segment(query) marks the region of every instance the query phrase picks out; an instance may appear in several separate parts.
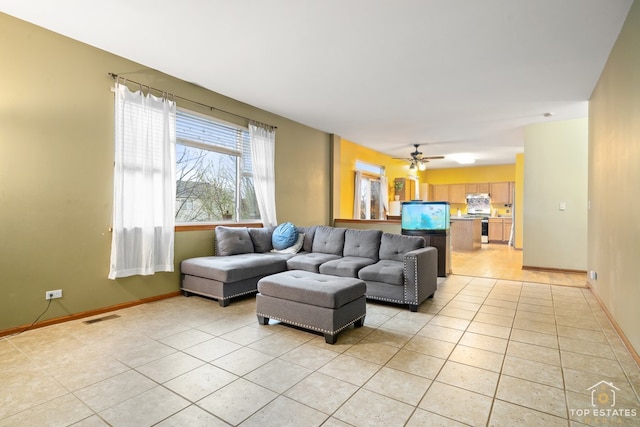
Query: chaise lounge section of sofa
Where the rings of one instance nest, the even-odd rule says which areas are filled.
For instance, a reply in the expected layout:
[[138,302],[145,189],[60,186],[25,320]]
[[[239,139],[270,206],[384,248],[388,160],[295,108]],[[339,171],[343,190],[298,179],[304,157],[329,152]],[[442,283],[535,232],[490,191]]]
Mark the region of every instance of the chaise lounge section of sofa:
[[361,230],[324,226],[297,227],[298,232],[304,235],[300,251],[273,251],[271,240],[274,228],[219,227],[215,229],[215,255],[188,259],[181,262],[182,283],[181,287],[184,295],[196,294],[217,299],[221,306],[226,306],[232,298],[256,292],[258,281],[263,277],[289,270],[300,270],[334,276],[359,278],[367,284],[366,297],[370,299],[406,305],[413,311],[417,311],[419,305],[434,294],[437,284],[437,250],[433,247],[426,247],[422,237],[398,235],[375,230]]

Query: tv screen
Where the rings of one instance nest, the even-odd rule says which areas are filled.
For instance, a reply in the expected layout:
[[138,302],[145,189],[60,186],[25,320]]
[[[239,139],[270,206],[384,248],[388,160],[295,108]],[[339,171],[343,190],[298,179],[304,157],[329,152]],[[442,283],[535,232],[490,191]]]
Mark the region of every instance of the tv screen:
[[409,231],[440,231],[444,232],[450,228],[450,208],[448,202],[434,202],[413,201],[402,203],[401,214],[401,229]]

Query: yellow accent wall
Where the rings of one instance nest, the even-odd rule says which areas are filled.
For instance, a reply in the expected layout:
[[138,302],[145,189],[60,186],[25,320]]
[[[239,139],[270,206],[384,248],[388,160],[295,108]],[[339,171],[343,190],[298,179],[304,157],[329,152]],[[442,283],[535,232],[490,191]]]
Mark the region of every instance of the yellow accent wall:
[[[47,290],[63,289],[63,298],[54,300],[41,321],[173,293],[179,290],[179,262],[188,257],[210,255],[213,251],[213,231],[176,232],[175,245],[175,272],[108,280],[114,151],[114,95],[110,89],[114,84],[107,72],[125,73],[130,78],[186,98],[277,126],[276,139],[276,197],[278,220],[304,225],[329,224],[331,211],[331,150],[330,135],[150,69],[119,57],[0,13],[0,95],[0,255],[0,331],[30,324],[46,307],[44,296]],[[179,106],[207,114],[209,110],[179,101]],[[246,121],[217,112],[218,118],[246,125]]]
[[353,203],[355,191],[355,169],[357,160],[375,165],[384,166],[389,183],[389,194],[391,201],[393,198],[393,184],[395,177],[408,177],[408,163],[395,160],[389,156],[345,139],[341,139],[339,143],[339,156],[334,157],[339,164],[340,193],[338,198],[339,202],[338,214],[337,218],[341,218],[348,219],[353,217]]
[[[589,279],[590,284],[637,352],[640,352],[640,287],[638,271],[638,257],[640,251],[640,129],[640,35],[640,2],[634,1],[598,82],[592,94],[589,107],[588,198],[590,206],[588,214],[587,269],[597,272],[597,279]],[[634,363],[625,358],[623,363]]]
[[426,182],[430,184],[453,184],[483,182],[494,182],[515,181],[515,164],[509,164],[507,165],[484,166],[436,169],[429,169],[421,173],[422,182]]
[[524,211],[524,161],[525,157],[524,154],[516,154],[515,175],[515,189],[514,210],[513,215],[514,219],[514,247],[517,249],[523,249],[524,245],[523,231]]

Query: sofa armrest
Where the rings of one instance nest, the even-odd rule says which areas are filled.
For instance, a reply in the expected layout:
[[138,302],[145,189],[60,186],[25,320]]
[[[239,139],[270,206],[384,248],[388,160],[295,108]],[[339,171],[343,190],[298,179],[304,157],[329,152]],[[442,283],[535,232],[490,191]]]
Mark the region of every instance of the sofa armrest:
[[416,311],[418,305],[435,293],[437,286],[437,248],[430,246],[407,252],[404,256],[404,302],[410,305],[412,311]]

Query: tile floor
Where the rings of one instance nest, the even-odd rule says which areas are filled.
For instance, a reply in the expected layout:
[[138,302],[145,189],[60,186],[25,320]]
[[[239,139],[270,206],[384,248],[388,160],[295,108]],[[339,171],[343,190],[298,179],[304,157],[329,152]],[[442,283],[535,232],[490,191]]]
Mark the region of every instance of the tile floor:
[[[0,426],[74,425],[79,426],[321,426],[531,426],[640,425],[640,371],[588,289],[454,275],[441,282],[435,297],[421,305],[418,314],[398,306],[368,303],[365,327],[345,330],[335,345],[326,345],[322,336],[278,324],[259,325],[255,316],[255,298],[249,297],[221,309],[217,302],[197,297],[177,297],[114,312],[120,317],[91,324],[75,321],[43,328],[0,339]],[[596,385],[596,407],[592,406],[591,386]],[[614,393],[616,412],[607,412]],[[598,388],[604,380],[616,387]],[[596,416],[590,415],[595,408],[602,412]]]
[[532,270],[522,269],[523,261],[523,252],[505,244],[490,243],[481,245],[481,249],[470,252],[460,252],[452,251],[452,269],[454,274],[470,276],[494,278],[546,284],[558,284],[567,286],[586,287],[587,279],[587,273],[554,271]]

